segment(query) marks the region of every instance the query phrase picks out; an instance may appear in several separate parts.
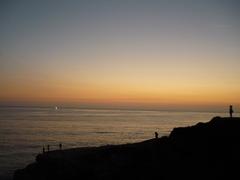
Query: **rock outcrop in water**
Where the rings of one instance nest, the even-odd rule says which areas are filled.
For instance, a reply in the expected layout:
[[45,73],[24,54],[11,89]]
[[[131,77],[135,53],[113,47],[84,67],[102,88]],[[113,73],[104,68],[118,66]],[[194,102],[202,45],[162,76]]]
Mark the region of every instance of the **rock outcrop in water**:
[[175,128],[168,137],[164,137],[157,139],[148,140],[140,143],[121,145],[107,146],[91,148],[79,148],[55,151],[39,154],[36,158],[36,162],[27,166],[26,168],[16,171],[14,175],[14,180],[73,180],[77,179],[90,180],[123,180],[127,179],[136,180],[145,180],[153,179],[166,180],[187,179],[191,180],[216,179],[240,179],[240,118],[224,118],[216,117],[207,123],[199,123],[195,126],[179,128]]

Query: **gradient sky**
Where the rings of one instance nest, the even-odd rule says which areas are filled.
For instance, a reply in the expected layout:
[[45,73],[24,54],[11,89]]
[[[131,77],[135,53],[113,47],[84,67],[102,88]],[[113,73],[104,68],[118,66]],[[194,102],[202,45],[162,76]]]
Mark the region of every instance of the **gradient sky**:
[[0,5],[0,20],[1,24],[0,33],[0,103],[34,103],[57,104],[75,104],[89,106],[160,108],[174,108],[224,107],[230,104],[240,105],[240,2],[236,0],[130,0],[87,0],[83,1],[71,0],[28,0],[2,1]]

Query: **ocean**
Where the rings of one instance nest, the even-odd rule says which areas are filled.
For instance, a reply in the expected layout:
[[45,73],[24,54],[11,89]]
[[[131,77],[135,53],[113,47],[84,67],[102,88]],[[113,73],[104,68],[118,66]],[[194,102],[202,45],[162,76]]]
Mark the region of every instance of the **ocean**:
[[160,111],[128,110],[87,109],[71,108],[38,107],[0,107],[0,180],[11,179],[14,170],[21,168],[34,161],[37,154],[42,152],[43,146],[50,145],[50,150],[54,150],[59,148],[59,143],[62,143],[63,149],[68,148],[91,146],[96,146],[112,144],[117,144],[137,142],[149,139],[154,137],[154,132],[157,131],[161,137],[169,134],[174,127],[186,126],[193,125],[199,122],[204,122],[208,121],[215,116],[228,116],[228,113],[194,112]]

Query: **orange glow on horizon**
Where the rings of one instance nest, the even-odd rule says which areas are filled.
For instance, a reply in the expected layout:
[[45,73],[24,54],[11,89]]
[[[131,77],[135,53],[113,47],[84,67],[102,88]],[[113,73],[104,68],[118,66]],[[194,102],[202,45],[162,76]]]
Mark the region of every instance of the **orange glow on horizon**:
[[188,86],[185,85],[181,86],[164,85],[163,88],[155,86],[155,87],[146,86],[138,84],[138,86],[128,86],[123,84],[118,86],[116,85],[92,85],[84,86],[71,84],[65,82],[65,84],[62,82],[59,86],[50,82],[46,82],[51,85],[43,86],[42,84],[33,86],[31,83],[26,83],[21,85],[15,84],[5,84],[1,91],[0,98],[1,101],[31,102],[69,103],[92,104],[113,105],[121,105],[132,106],[136,105],[153,107],[162,106],[173,106],[196,105],[225,105],[231,103],[239,104],[240,100],[240,96],[237,90],[224,88],[218,89],[208,89],[204,87],[195,87],[190,85]]

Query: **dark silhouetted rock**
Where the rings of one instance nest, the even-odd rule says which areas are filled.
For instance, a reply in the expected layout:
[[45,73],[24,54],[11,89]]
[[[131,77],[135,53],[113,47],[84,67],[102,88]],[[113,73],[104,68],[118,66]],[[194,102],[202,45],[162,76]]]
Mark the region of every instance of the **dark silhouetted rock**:
[[43,154],[39,154],[36,158],[36,162],[27,166],[26,168],[16,171],[14,175],[14,180],[73,180],[77,179],[90,180],[117,180],[134,179],[138,180],[149,179],[169,180],[184,179],[194,180],[217,179],[240,179],[240,165],[240,118],[224,118],[216,117],[207,123],[199,123],[195,126],[179,128],[175,128],[168,137],[148,140],[140,143],[120,145],[96,147],[92,148],[79,148],[47,152]]

